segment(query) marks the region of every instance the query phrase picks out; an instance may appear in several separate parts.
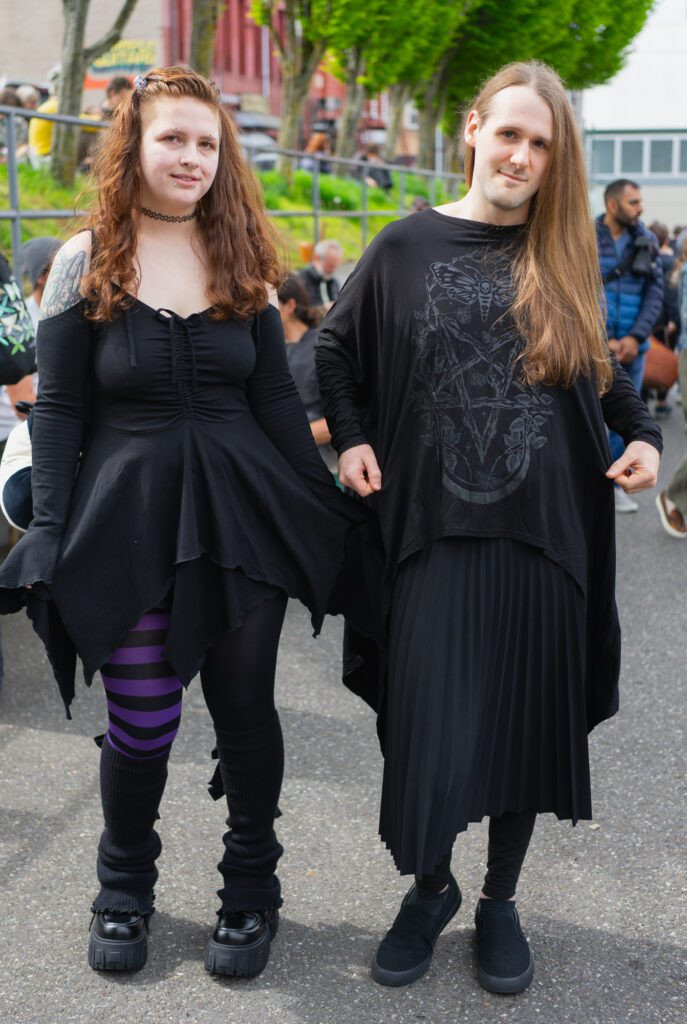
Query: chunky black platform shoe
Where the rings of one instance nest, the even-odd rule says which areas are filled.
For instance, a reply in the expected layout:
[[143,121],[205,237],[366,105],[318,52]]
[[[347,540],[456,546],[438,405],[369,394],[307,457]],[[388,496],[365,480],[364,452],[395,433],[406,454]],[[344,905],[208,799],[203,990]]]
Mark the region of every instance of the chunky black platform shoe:
[[271,940],[275,937],[278,929],[279,913],[276,908],[264,910],[218,911],[218,923],[206,950],[205,969],[211,973],[229,976],[251,978],[259,974],[265,967],[269,958]]
[[482,899],[478,903],[475,916],[476,936],[477,971],[478,981],[487,991],[503,994],[519,993],[528,987],[534,977],[534,963],[528,942],[521,929],[518,913],[514,901],[501,899]]
[[430,967],[435,944],[441,932],[459,909],[462,897],[455,879],[451,874],[447,890],[442,893],[421,893],[414,884],[405,897],[392,927],[378,948],[372,964],[372,978],[380,984],[395,987],[409,984],[420,978]]
[[137,912],[95,911],[91,923],[88,950],[89,965],[95,970],[132,971],[142,968],[147,958],[148,915],[142,916]]

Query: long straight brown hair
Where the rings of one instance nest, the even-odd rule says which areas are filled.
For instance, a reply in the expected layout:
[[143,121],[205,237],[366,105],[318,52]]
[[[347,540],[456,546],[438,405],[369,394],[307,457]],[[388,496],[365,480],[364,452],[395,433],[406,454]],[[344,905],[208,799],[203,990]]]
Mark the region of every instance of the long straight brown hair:
[[[243,157],[232,120],[220,103],[220,95],[214,84],[188,67],[175,66],[148,71],[143,88],[134,89],[117,108],[111,125],[101,134],[93,166],[93,183],[97,190],[96,205],[85,224],[95,232],[94,257],[84,283],[89,318],[98,321],[112,320],[131,300],[127,293],[136,293],[139,285],[134,262],[136,247],[136,219],[131,213],[140,210],[140,147],[145,114],[160,97],[191,97],[209,105],[217,114],[221,125],[217,173],[210,188],[197,205],[197,228],[207,266],[207,289],[214,318],[245,317],[268,304],[267,284],[278,285],[283,277],[277,252],[278,239],[266,215],[260,188]],[[114,280],[120,289],[111,287]]]
[[[540,188],[531,201],[524,242],[513,263],[515,298],[512,309],[517,328],[526,342],[522,355],[523,377],[527,382],[570,387],[578,376],[593,377],[601,394],[610,387],[613,375],[605,333],[601,282],[595,229],[589,208],[586,173],[582,145],[574,115],[562,82],[554,70],[538,61],[507,64],[486,82],[467,110],[475,110],[482,124],[489,118],[491,101],[497,93],[510,86],[529,86],[549,105],[553,116],[553,134],[548,167]],[[465,174],[468,187],[472,185],[475,155],[473,147],[466,147]]]

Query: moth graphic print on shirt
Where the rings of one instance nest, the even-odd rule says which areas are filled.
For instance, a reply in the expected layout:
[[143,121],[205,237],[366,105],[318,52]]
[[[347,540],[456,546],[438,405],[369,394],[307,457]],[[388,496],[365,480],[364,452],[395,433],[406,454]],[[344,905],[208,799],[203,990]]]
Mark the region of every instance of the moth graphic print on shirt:
[[547,443],[544,427],[553,413],[552,398],[539,387],[527,387],[520,378],[518,357],[523,343],[508,312],[513,300],[509,254],[502,249],[485,248],[446,262],[433,262],[426,277],[426,299],[422,309],[416,311],[416,358],[413,385],[413,407],[422,415],[422,443],[437,449],[445,489],[473,504],[491,504],[515,491],[526,477],[533,452]]

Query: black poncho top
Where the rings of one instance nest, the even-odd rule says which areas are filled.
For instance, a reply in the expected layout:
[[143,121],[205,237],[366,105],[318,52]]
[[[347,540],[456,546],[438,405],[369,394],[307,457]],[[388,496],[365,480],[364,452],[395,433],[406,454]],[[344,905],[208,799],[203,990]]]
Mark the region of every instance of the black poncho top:
[[[517,368],[522,343],[509,312],[513,297],[509,268],[527,227],[497,227],[447,216],[430,210],[387,226],[368,248],[322,325],[316,355],[319,383],[333,443],[339,454],[360,443],[373,445],[383,476],[382,490],[368,500],[379,516],[387,560],[387,579],[391,581],[400,562],[436,538],[451,536],[508,537],[537,547],[571,574],[588,601],[589,653],[586,683],[588,727],[616,711],[619,664],[619,627],[614,597],[615,557],[613,484],[604,475],[611,462],[605,422],[627,441],[643,439],[661,450],[661,434],[625,373],[616,363],[612,390],[600,399],[593,381],[582,377],[570,388],[524,385]],[[364,679],[350,683],[373,702]],[[359,669],[361,660],[350,657],[349,667]]]
[[170,625],[165,655],[185,684],[200,669],[206,651],[221,632],[239,625],[245,612],[278,588],[306,603],[317,631],[327,610],[340,611],[346,607],[345,556],[352,562],[350,579],[358,575],[355,562],[365,528],[360,504],[340,493],[319,456],[287,365],[280,314],[270,305],[249,321],[211,319],[210,310],[185,318],[136,300],[124,314],[104,326],[94,326],[84,315],[84,302],[39,323],[37,345],[40,391],[33,424],[33,522],[0,569],[0,611],[14,611],[24,603],[45,645],[67,707],[73,697],[76,653],[82,658],[87,683],[145,611],[168,601]]

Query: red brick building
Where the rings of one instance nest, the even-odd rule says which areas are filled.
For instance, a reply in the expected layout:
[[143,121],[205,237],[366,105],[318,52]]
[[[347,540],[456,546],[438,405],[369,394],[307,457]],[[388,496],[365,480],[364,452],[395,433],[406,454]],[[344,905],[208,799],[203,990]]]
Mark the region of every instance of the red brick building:
[[[223,93],[237,97],[237,104],[242,110],[261,111],[279,117],[281,113],[282,83],[280,64],[267,29],[257,26],[250,17],[250,0],[226,0],[217,28],[213,76]],[[163,59],[165,64],[188,62],[191,36],[192,0],[163,0],[163,22],[162,37]],[[303,126],[303,142],[308,137],[313,123],[322,120],[336,120],[345,96],[345,86],[326,72],[318,71],[313,78]],[[364,127],[384,127],[385,104],[378,99],[366,105]],[[284,17],[279,11],[277,19]]]

